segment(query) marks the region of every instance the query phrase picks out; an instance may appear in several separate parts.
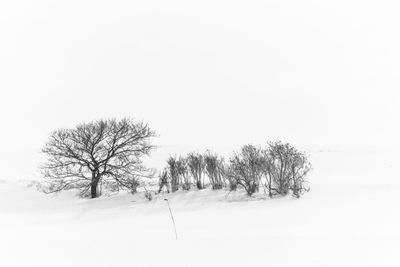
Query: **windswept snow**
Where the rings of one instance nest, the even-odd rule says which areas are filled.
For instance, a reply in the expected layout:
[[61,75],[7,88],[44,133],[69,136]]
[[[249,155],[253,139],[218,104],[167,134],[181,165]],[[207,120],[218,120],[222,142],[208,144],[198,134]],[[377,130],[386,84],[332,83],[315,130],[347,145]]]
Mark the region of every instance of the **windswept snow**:
[[[352,153],[327,152],[313,154],[314,170],[311,177],[313,190],[298,200],[289,197],[270,200],[247,198],[244,194],[210,190],[186,192],[158,196],[150,203],[140,195],[134,196],[124,193],[92,200],[78,198],[73,191],[54,195],[46,195],[20,184],[4,181],[0,183],[0,266],[200,266],[400,266],[400,261],[397,255],[400,248],[400,216],[398,208],[400,201],[400,189],[395,178],[397,169],[390,161],[394,158],[373,153]],[[169,199],[176,221],[179,239],[175,240],[172,224],[165,198]]]

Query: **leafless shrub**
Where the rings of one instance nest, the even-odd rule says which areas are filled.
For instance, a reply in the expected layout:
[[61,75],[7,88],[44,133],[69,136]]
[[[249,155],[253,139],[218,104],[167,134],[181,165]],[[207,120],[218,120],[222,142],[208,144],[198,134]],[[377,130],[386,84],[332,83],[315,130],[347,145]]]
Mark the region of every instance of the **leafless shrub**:
[[178,161],[177,162],[177,168],[178,174],[180,178],[183,190],[190,190],[191,186],[191,183],[189,173],[189,169],[185,158],[180,157]]
[[223,160],[221,163],[221,173],[224,181],[227,181],[227,184],[230,191],[236,191],[238,186],[235,176],[230,164],[226,164]]
[[271,198],[275,194],[286,195],[292,190],[293,195],[298,198],[304,192],[309,190],[305,178],[307,174],[311,169],[311,165],[308,161],[306,155],[293,147],[289,144],[278,141],[276,142],[270,142],[267,149],[263,151],[264,161],[263,169],[266,179],[266,183],[265,185]]
[[187,158],[187,164],[189,168],[190,172],[193,177],[197,187],[200,190],[204,188],[203,178],[203,174],[205,166],[205,164],[204,159],[202,155],[197,153],[190,153]]
[[298,198],[305,192],[308,192],[310,189],[307,181],[306,180],[306,176],[311,169],[311,165],[308,161],[307,157],[303,153],[297,152],[296,153],[295,158],[292,163],[290,170],[290,176],[292,177],[290,185],[290,188],[294,196]]
[[189,190],[191,185],[191,175],[199,189],[204,188],[203,179],[203,172],[207,174],[212,189],[220,189],[228,184],[230,191],[236,190],[239,186],[243,187],[249,196],[259,191],[260,186],[264,185],[264,190],[271,198],[276,195],[286,195],[291,192],[295,197],[299,197],[305,192],[309,190],[307,182],[305,178],[311,167],[305,154],[297,150],[289,144],[285,144],[281,142],[270,142],[265,149],[251,145],[246,145],[226,163],[223,158],[209,152],[203,156],[196,153],[190,153],[186,159],[173,157],[170,157],[168,161],[168,172],[166,171],[160,175],[160,192],[166,183],[169,176],[173,193],[181,187],[185,190]]
[[153,195],[151,191],[146,190],[145,193],[144,197],[145,195],[145,197],[148,201],[152,201],[153,197]]
[[168,174],[168,170],[166,169],[164,169],[159,175],[159,188],[158,193],[161,193],[164,187],[165,187],[168,193],[170,192],[170,183]]
[[171,187],[171,191],[174,192],[175,192],[180,189],[179,188],[180,183],[179,166],[178,159],[177,161],[176,157],[170,157],[167,162],[168,164],[168,170],[170,179]]
[[261,153],[261,149],[251,145],[247,145],[242,148],[240,153],[233,156],[230,161],[231,163],[232,177],[236,180],[237,184],[242,186],[246,191],[249,196],[250,196],[259,190],[260,183],[262,178],[262,172],[263,158]]
[[140,184],[139,180],[135,177],[130,177],[130,178],[126,180],[126,188],[128,188],[132,194],[133,194],[137,193],[137,189],[140,185]]
[[216,190],[218,189],[222,189],[224,185],[224,183],[222,175],[222,162],[220,158],[216,155],[209,152],[208,151],[204,157],[205,167],[205,169],[207,174],[209,178],[212,189]]

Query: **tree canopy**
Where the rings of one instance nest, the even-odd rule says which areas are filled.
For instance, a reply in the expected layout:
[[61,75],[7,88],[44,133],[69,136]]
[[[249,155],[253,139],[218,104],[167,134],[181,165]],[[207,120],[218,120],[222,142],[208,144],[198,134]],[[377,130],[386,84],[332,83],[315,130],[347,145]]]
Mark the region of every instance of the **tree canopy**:
[[42,151],[48,158],[47,163],[43,166],[43,170],[45,177],[49,178],[51,182],[50,192],[54,192],[70,188],[80,188],[82,195],[90,190],[91,197],[94,198],[98,196],[98,186],[100,181],[113,183],[117,186],[126,188],[135,191],[137,186],[139,177],[148,176],[148,170],[142,165],[142,157],[149,154],[154,147],[151,143],[151,139],[155,136],[155,132],[145,123],[141,122],[136,122],[131,119],[126,118],[121,120],[112,119],[106,120],[100,120],[88,123],[81,124],[72,129],[64,129],[58,130],[52,133],[48,142],[45,146]]

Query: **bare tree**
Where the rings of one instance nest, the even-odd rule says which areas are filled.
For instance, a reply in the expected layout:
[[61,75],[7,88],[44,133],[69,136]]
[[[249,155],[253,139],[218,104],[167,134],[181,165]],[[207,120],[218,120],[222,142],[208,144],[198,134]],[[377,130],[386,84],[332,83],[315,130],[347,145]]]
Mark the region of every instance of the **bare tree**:
[[52,133],[50,139],[42,151],[48,158],[47,163],[43,166],[43,170],[45,177],[49,178],[52,184],[49,192],[54,192],[70,188],[80,188],[82,195],[90,190],[90,196],[95,199],[98,195],[97,189],[100,181],[111,181],[116,183],[120,187],[127,188],[135,192],[141,177],[145,177],[149,175],[148,170],[142,165],[142,157],[149,154],[154,147],[150,142],[151,138],[155,136],[154,131],[150,129],[148,125],[142,122],[135,122],[130,119],[121,119],[123,120],[110,119],[81,124],[73,129],[62,129]]
[[197,188],[200,190],[204,188],[203,179],[203,174],[205,165],[203,156],[201,154],[195,153],[190,153],[187,158],[187,164],[192,175],[195,181]]

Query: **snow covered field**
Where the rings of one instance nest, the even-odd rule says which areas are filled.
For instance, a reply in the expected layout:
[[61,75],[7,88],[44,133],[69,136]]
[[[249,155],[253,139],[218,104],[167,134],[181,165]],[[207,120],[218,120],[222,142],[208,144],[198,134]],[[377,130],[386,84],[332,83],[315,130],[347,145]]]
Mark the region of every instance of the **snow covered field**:
[[[123,194],[91,200],[77,198],[72,191],[54,195],[45,195],[19,183],[3,180],[0,185],[0,266],[364,266],[400,266],[398,254],[400,247],[400,191],[395,154],[372,152],[333,152],[314,153],[310,156],[315,168],[310,177],[313,190],[298,200],[287,198],[269,200],[249,199],[239,192],[228,195],[226,191],[194,191],[158,196],[150,203],[142,197]],[[175,240],[172,224],[164,196],[169,198],[175,217],[179,238]]]
[[[400,2],[393,0],[376,1],[346,0],[333,1],[259,0],[248,1],[208,0],[195,1],[181,0],[123,0],[105,1],[83,0],[61,1],[39,0],[8,0],[0,2],[0,266],[38,267],[210,266],[302,266],[313,267],[330,266],[369,267],[400,266],[400,167],[399,163],[400,63]],[[266,145],[267,140],[281,140],[310,153],[314,170],[310,173],[311,191],[298,200],[289,197],[276,199],[248,198],[241,192],[203,190],[156,196],[150,203],[139,195],[122,194],[90,200],[77,197],[74,192],[46,195],[18,180],[38,179],[36,172],[45,157],[40,152],[52,131],[95,120],[129,117],[148,123],[157,132],[156,149],[147,166],[162,169],[168,156],[209,149],[226,157],[247,143]],[[165,197],[169,198],[175,217],[179,236],[176,241]],[[312,150],[301,147],[342,146],[348,149]],[[365,146],[389,146],[394,152],[359,148]],[[360,146],[351,150],[346,146]]]

